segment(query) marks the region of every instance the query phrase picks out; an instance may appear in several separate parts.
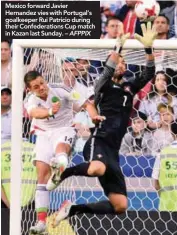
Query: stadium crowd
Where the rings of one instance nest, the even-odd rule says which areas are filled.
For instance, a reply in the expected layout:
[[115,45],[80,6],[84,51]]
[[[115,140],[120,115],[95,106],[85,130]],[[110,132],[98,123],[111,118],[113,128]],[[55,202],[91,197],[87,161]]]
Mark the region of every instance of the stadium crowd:
[[[128,157],[132,156],[135,157],[158,156],[162,149],[170,145],[174,139],[171,130],[171,123],[177,119],[177,65],[171,66],[170,62],[171,54],[163,51],[154,52],[156,59],[161,58],[161,63],[157,63],[155,77],[136,95],[129,126],[122,142],[119,154]],[[136,1],[113,1],[101,2],[101,39],[114,39],[121,35],[129,32],[132,39],[135,32],[141,34],[141,23],[134,13],[134,8]],[[1,143],[4,144],[11,139],[11,107],[12,85],[12,59],[11,42],[2,39],[1,44]],[[59,67],[55,62],[55,56],[50,52],[41,49],[37,51],[30,49],[25,49],[24,57],[25,71],[35,70],[42,74],[46,81],[51,82],[56,82],[58,75],[61,71]],[[93,91],[94,81],[102,70],[105,62],[87,60],[87,59],[67,57],[63,61],[71,65],[70,71],[70,75],[80,83],[88,88],[91,94]],[[177,40],[177,1],[159,1],[161,8],[161,13],[153,22],[158,33],[157,39]],[[90,134],[90,128],[95,127],[87,111],[83,109],[75,115],[73,124],[77,130],[77,139],[74,148],[74,153],[82,152],[84,145]],[[34,125],[27,113],[24,106],[23,117],[23,142],[29,141],[35,147],[36,137],[34,131]],[[144,66],[125,64],[128,74],[123,78],[127,80],[134,79],[134,75],[144,70]],[[2,193],[1,198],[2,206],[9,208],[10,205],[8,197],[5,193],[1,184]],[[159,176],[155,168],[152,177],[157,181]],[[24,87],[24,100],[28,92],[28,88]],[[156,190],[160,189],[156,183]]]

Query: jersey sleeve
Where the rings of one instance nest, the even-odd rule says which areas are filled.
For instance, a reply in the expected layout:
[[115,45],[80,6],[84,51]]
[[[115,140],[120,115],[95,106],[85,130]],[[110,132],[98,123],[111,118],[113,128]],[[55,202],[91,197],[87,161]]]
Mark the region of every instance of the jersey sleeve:
[[95,83],[95,94],[99,93],[104,91],[108,85],[114,74],[115,69],[107,65],[105,65],[104,69],[100,76],[96,78]]
[[28,113],[29,115],[30,113],[30,112],[33,108],[37,108],[38,106],[37,101],[35,95],[31,94],[28,94],[25,99],[24,102],[24,106]]
[[144,71],[132,81],[132,86],[135,94],[139,92],[146,84],[154,78],[155,74],[155,64],[154,60],[152,61],[147,61],[146,63],[146,67]]

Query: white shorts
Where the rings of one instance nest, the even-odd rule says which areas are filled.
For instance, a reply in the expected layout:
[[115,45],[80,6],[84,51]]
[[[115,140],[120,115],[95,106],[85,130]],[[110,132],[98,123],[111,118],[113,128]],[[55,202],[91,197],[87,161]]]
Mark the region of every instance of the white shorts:
[[65,143],[71,146],[72,147],[76,137],[76,132],[74,128],[72,127],[64,127],[51,131],[41,132],[40,134],[38,133],[35,147],[34,152],[35,150],[36,155],[35,159],[33,161],[34,165],[36,161],[40,161],[44,162],[48,164],[50,163],[50,159],[55,156],[55,152],[56,148],[59,143]]

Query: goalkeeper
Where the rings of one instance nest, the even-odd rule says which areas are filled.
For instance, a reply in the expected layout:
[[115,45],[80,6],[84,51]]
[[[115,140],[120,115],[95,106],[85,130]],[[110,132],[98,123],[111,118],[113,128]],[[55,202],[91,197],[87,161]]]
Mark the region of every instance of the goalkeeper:
[[[142,26],[143,36],[135,34],[135,38],[141,42],[144,45],[146,54],[146,69],[142,75],[129,82],[123,80],[123,75],[125,71],[125,66],[124,61],[120,53],[125,41],[130,35],[123,35],[117,42],[115,50],[109,57],[106,63],[104,70],[96,84],[95,89],[95,106],[97,107],[98,113],[93,119],[94,123],[99,122],[96,128],[94,129],[90,138],[85,145],[83,153],[86,162],[76,166],[66,169],[61,175],[61,182],[65,179],[73,175],[80,176],[95,177],[97,176],[104,191],[109,200],[89,204],[73,205],[71,201],[66,201],[56,215],[54,226],[58,224],[62,220],[70,216],[81,213],[108,214],[121,213],[125,211],[128,204],[126,188],[124,177],[119,166],[117,157],[121,142],[126,132],[132,107],[133,99],[136,93],[148,83],[155,76],[155,69],[153,52],[152,47],[153,42],[157,35],[150,22],[148,22],[147,27],[143,24]],[[105,120],[99,123],[100,117],[105,117]]]

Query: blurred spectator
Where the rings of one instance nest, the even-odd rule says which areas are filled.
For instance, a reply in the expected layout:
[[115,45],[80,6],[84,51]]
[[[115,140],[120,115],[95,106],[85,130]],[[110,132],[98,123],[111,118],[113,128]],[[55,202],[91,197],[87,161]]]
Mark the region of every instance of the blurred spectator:
[[176,1],[169,1],[171,0],[166,1],[158,0],[160,1],[156,1],[159,3],[161,12],[164,8],[172,7],[170,6],[174,5],[174,2]]
[[151,155],[152,143],[153,141],[151,132],[150,132],[146,129],[147,127],[147,116],[141,112],[136,112],[136,113],[132,119],[132,130],[127,132],[126,135],[124,137],[121,145],[120,154],[127,156],[134,156]]
[[7,140],[11,139],[11,89],[6,87],[1,87],[1,143],[5,142]]
[[137,18],[135,13],[134,10],[135,5],[137,1],[133,0],[126,0],[126,3],[122,8],[117,10],[115,14],[116,17],[123,23],[124,27],[124,33],[126,33],[130,32],[131,36],[132,38],[134,34],[135,33],[142,34],[142,32],[139,19]]
[[[22,141],[22,164],[23,164],[21,177],[24,182],[23,181],[22,188],[22,193],[21,204],[23,207],[30,204],[34,199],[34,194],[36,186],[36,179],[37,181],[36,173],[36,169],[34,165],[33,164],[33,160],[35,156],[34,149],[34,145],[26,141]],[[7,198],[9,203],[10,199],[10,177],[11,171],[10,173],[11,155],[11,140],[7,140],[1,147],[1,163],[2,183],[1,187],[3,187],[5,193]]]
[[168,16],[170,28],[169,34],[170,32],[169,36],[172,37],[177,37],[177,1],[174,1],[174,5],[170,6],[172,7],[165,8],[162,12],[165,16],[166,15],[167,18]]
[[105,29],[107,20],[108,18],[114,15],[110,9],[110,4],[106,3],[108,4],[102,4],[100,9],[101,13],[101,34],[105,35],[104,34],[106,33]]
[[1,86],[11,87],[12,83],[12,71],[11,54],[11,45],[9,41],[4,41],[6,40],[2,41],[1,42]]
[[89,71],[91,67],[90,61],[86,59],[76,59],[76,63],[75,64],[78,74],[78,76],[77,81],[83,84],[88,87],[93,86],[95,78],[96,78],[97,74],[91,73],[89,73]]
[[76,114],[73,123],[74,121],[74,125],[77,131],[77,139],[74,146],[74,151],[77,152],[82,152],[85,144],[90,135],[90,131],[89,129],[94,127],[94,124],[93,124],[91,119],[87,112],[84,110],[82,110],[82,111]]
[[108,39],[114,39],[122,35],[123,33],[123,26],[122,22],[121,22],[115,17],[109,17],[107,20],[106,25],[105,23],[106,34],[101,36],[101,38]]
[[177,120],[171,124],[171,130],[173,137],[173,141],[170,145],[166,147],[161,150],[160,154],[157,155],[152,174],[152,178],[156,181],[154,182],[156,190],[158,190],[160,199],[159,202],[159,210],[162,211],[177,211],[177,187],[176,183],[177,167]]
[[160,115],[160,123],[161,125],[159,129],[158,129],[154,132],[153,141],[153,148],[152,146],[153,153],[157,154],[156,153],[161,151],[161,149],[168,145],[173,141],[173,137],[171,133],[171,124],[174,119],[174,111],[172,107],[162,103],[158,105],[158,108],[157,108]]
[[160,116],[158,111],[157,108],[160,103],[165,103],[163,104],[169,105],[173,107],[175,116],[177,117],[177,98],[168,93],[168,89],[167,91],[168,86],[170,83],[168,76],[162,71],[158,71],[160,72],[157,72],[155,77],[152,82],[152,87],[151,92],[149,92],[147,96],[140,104],[139,111],[143,112],[144,113],[148,116],[148,125],[151,129],[155,129],[160,127],[161,125],[160,120]]
[[168,39],[169,25],[169,18],[164,15],[160,14],[162,15],[160,15],[157,17],[156,18],[153,23],[153,26],[155,26],[155,28],[158,34],[157,37],[157,39]]

